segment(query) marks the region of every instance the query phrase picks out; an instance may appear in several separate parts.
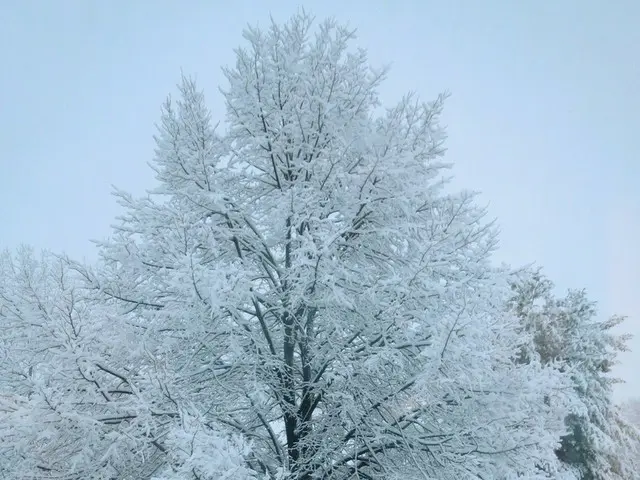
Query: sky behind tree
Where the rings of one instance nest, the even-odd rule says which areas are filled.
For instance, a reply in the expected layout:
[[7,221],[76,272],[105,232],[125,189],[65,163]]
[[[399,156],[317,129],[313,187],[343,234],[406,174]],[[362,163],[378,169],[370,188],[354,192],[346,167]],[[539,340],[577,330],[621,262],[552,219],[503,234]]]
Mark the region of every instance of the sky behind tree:
[[[617,372],[628,382],[617,390],[621,398],[640,394],[640,301],[636,292],[640,281],[640,171],[638,135],[640,128],[640,62],[636,61],[640,40],[640,3],[631,0],[542,2],[474,1],[437,2],[417,1],[309,1],[302,5],[319,18],[333,15],[358,29],[360,46],[368,48],[372,65],[390,64],[392,68],[380,94],[390,106],[411,89],[427,100],[448,89],[452,94],[445,106],[444,119],[448,127],[448,160],[455,162],[455,186],[479,190],[503,231],[497,259],[516,265],[537,261],[561,289],[583,286],[600,305],[601,314],[623,313],[630,316],[625,328],[638,335]],[[267,25],[270,15],[282,22],[298,10],[300,2],[127,1],[91,2],[77,0],[43,1],[25,0],[4,5],[0,17],[0,163],[0,247],[14,248],[22,242],[94,260],[95,249],[88,239],[105,237],[114,218],[120,211],[110,193],[112,185],[140,194],[155,183],[147,162],[153,157],[153,135],[163,99],[174,90],[182,72],[196,76],[216,120],[224,120],[224,106],[216,88],[224,83],[220,67],[233,62],[233,49],[242,42],[241,31],[247,23]]]

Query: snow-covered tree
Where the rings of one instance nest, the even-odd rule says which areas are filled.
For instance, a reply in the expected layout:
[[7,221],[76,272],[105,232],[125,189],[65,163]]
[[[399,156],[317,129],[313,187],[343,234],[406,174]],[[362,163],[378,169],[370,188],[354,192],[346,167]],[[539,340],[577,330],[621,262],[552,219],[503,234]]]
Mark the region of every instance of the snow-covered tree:
[[635,453],[640,446],[637,432],[622,416],[620,410],[613,402],[613,386],[618,380],[610,375],[611,367],[616,364],[618,354],[626,349],[629,336],[616,334],[613,329],[623,321],[623,317],[615,317],[605,320],[600,319],[596,312],[595,303],[588,299],[584,290],[570,290],[565,297],[559,298],[553,294],[554,284],[537,269],[520,272],[512,283],[514,294],[512,304],[523,323],[524,328],[533,335],[532,349],[522,351],[520,359],[525,362],[533,354],[537,355],[543,363],[558,362],[572,377],[579,407],[566,418],[570,433],[564,437],[557,454],[564,463],[577,469],[582,480],[607,480],[632,478],[639,469],[638,458]]
[[[89,271],[66,259],[47,252],[38,257],[29,248],[22,248],[15,254],[0,254],[0,473],[3,478],[28,479],[44,478],[83,479],[132,479],[149,478],[155,471],[164,471],[169,479],[172,471],[196,461],[187,453],[184,444],[212,455],[207,467],[213,479],[243,471],[242,457],[248,446],[221,431],[203,428],[194,431],[185,412],[164,412],[156,406],[163,393],[153,382],[158,378],[145,372],[148,367],[132,350],[138,341],[136,330],[114,318],[103,298],[84,288]],[[159,427],[168,444],[176,446],[169,456],[156,438]],[[252,478],[237,475],[228,478]],[[199,446],[198,441],[208,445]]]
[[28,248],[21,248],[16,255],[5,253],[0,260],[0,340],[2,347],[0,385],[0,416],[1,463],[8,478],[111,478],[124,463],[130,471],[136,471],[134,459],[129,453],[134,448],[139,452],[137,434],[131,435],[119,428],[118,419],[125,414],[123,410],[135,403],[137,410],[144,406],[128,378],[136,374],[113,366],[124,367],[126,362],[115,361],[128,346],[122,343],[115,330],[108,328],[108,321],[100,322],[96,310],[99,306],[91,303],[79,283],[79,278],[64,259],[46,252],[39,259]]
[[[366,52],[349,48],[354,32],[330,20],[313,28],[311,18],[301,13],[283,25],[244,31],[248,46],[237,50],[235,66],[227,70],[225,131],[215,132],[202,94],[191,80],[182,79],[179,100],[164,103],[153,166],[160,186],[144,199],[117,192],[126,213],[119,219],[112,238],[101,245],[101,263],[93,269],[65,260],[32,288],[22,273],[7,275],[0,319],[11,327],[2,330],[6,362],[16,358],[17,390],[0,423],[12,439],[7,457],[25,462],[24,478],[292,479],[509,479],[560,478],[555,450],[565,429],[571,383],[568,374],[534,357],[517,362],[522,346],[534,343],[533,332],[523,331],[519,318],[507,309],[511,294],[507,272],[490,265],[497,234],[471,193],[445,191],[448,167],[442,158],[444,134],[438,123],[444,97],[425,104],[411,94],[383,109],[377,92],[386,72],[369,68]],[[32,340],[13,339],[25,331]]]
[[[535,466],[552,463],[565,412],[544,404],[549,395],[561,402],[564,375],[537,362],[514,363],[520,324],[503,309],[509,292],[505,275],[489,264],[497,235],[470,193],[447,194],[443,188],[447,164],[442,162],[444,133],[437,123],[444,98],[424,104],[411,94],[383,112],[376,91],[386,75],[369,67],[365,51],[348,49],[354,32],[329,20],[313,31],[311,20],[303,14],[266,31],[250,28],[244,33],[249,47],[237,50],[237,65],[224,71],[229,83],[223,92],[227,108],[225,132],[214,132],[202,94],[188,78],[180,85],[180,100],[164,104],[154,165],[160,185],[148,198],[137,199],[118,193],[127,213],[119,220],[114,237],[102,246],[102,270],[91,281],[96,289],[122,306],[121,321],[139,327],[139,343],[164,395],[162,410],[189,411],[192,429],[221,424],[252,445],[246,457],[248,469],[271,478],[324,479],[375,478],[507,478],[524,471],[529,479],[544,476]],[[192,478],[213,478],[194,465]]]

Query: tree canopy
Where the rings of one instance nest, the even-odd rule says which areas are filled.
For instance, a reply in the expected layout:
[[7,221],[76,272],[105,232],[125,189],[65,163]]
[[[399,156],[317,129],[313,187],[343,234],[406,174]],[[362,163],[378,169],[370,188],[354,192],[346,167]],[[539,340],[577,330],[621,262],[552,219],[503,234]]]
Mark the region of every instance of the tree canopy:
[[601,375],[614,359],[607,349],[612,340],[583,318],[592,318],[588,301],[577,294],[538,314],[535,300],[507,267],[494,267],[497,230],[471,191],[452,192],[448,180],[451,165],[444,161],[445,132],[439,123],[445,94],[428,103],[408,94],[392,106],[382,104],[378,91],[387,71],[370,67],[366,52],[351,47],[355,32],[331,19],[318,24],[304,13],[267,29],[247,28],[234,66],[225,68],[225,123],[215,129],[203,93],[191,78],[182,77],[178,98],[163,103],[152,166],[159,186],[141,199],[116,191],[125,212],[116,222],[111,238],[100,243],[100,261],[86,266],[62,255],[45,254],[40,260],[29,250],[3,255],[0,267],[1,374],[0,379],[0,472],[14,478],[205,480],[210,479],[519,479],[577,478],[556,453],[577,430],[564,420],[580,411],[602,431],[609,417],[598,417],[609,388]]

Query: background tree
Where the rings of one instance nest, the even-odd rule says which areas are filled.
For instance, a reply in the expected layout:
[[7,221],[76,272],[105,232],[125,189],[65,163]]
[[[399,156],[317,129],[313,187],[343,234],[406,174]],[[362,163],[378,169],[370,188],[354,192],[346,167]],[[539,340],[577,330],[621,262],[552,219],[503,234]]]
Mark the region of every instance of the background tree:
[[520,361],[526,361],[534,355],[538,356],[543,363],[559,362],[572,377],[576,394],[582,405],[566,418],[571,433],[564,437],[557,454],[561,461],[578,469],[581,479],[594,480],[632,478],[638,470],[638,465],[631,452],[640,446],[640,438],[634,430],[622,417],[618,408],[613,402],[613,385],[619,381],[610,375],[611,369],[617,362],[618,353],[626,350],[629,336],[614,333],[613,329],[625,319],[617,316],[606,320],[599,319],[594,303],[588,299],[584,290],[570,290],[565,297],[559,298],[554,295],[552,282],[538,270],[522,271],[512,285],[515,294],[512,303],[526,330],[533,334],[533,344],[529,352],[523,350]]
[[[220,432],[193,430],[188,413],[164,412],[158,407],[164,397],[161,387],[154,383],[159,377],[145,372],[149,365],[138,341],[142,339],[133,325],[117,320],[117,310],[100,295],[85,288],[91,271],[62,257],[45,252],[38,258],[29,248],[22,248],[15,254],[3,253],[0,258],[0,473],[3,478],[28,479],[48,478],[63,479],[142,479],[164,471],[167,479],[179,478],[184,469],[199,467],[205,455],[207,478],[251,478],[243,475],[245,446],[237,439]],[[161,435],[164,443],[172,446],[171,451],[160,445],[157,435]]]
[[1,462],[6,478],[113,478],[123,471],[131,473],[141,471],[141,458],[130,454],[134,450],[141,453],[139,426],[131,421],[128,429],[120,428],[120,419],[127,416],[133,405],[139,410],[145,406],[132,380],[137,375],[124,352],[129,346],[108,321],[101,321],[102,307],[90,298],[66,260],[47,252],[38,257],[28,248],[22,248],[14,255],[5,252],[0,259],[0,341],[2,345],[0,392],[2,399],[0,426],[2,453]]

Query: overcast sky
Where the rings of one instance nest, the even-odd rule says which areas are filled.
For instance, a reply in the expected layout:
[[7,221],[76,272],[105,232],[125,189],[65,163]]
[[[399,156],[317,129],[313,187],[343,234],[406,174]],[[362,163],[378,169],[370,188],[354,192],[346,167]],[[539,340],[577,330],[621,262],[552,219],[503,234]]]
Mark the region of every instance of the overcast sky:
[[[640,233],[640,2],[636,0],[406,1],[323,1],[302,4],[319,17],[333,15],[359,29],[359,45],[368,48],[373,65],[392,64],[392,72],[382,91],[383,103],[391,104],[410,89],[429,100],[445,89],[453,93],[446,106],[445,119],[449,129],[448,158],[456,163],[457,185],[479,190],[502,228],[500,259],[516,265],[536,261],[561,288],[586,287],[604,315],[618,312],[630,315],[626,328],[639,334],[633,343],[636,353],[626,355],[618,373],[628,381],[618,391],[620,398],[640,394]],[[94,0],[7,0],[0,9],[0,248],[28,244],[91,259],[96,255],[89,238],[104,238],[118,209],[110,193],[112,184],[139,194],[154,183],[147,162],[152,159],[154,126],[166,95],[174,91],[181,72],[196,75],[215,117],[221,118],[220,66],[233,63],[232,49],[241,43],[241,30],[247,23],[267,25],[270,13],[283,22],[301,5],[295,1]]]

